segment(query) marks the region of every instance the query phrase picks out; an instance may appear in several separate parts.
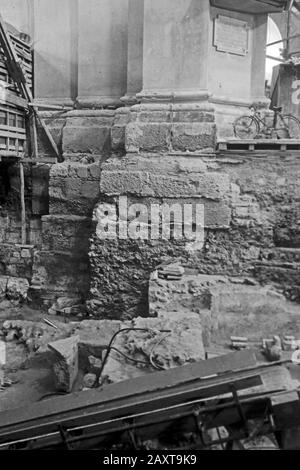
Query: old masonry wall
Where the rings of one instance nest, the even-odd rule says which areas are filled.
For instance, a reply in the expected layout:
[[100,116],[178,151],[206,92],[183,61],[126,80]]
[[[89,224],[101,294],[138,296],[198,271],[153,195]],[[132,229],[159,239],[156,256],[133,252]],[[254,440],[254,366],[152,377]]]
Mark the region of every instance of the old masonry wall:
[[[298,154],[276,152],[258,155],[252,153],[240,155],[216,154],[207,149],[207,137],[192,136],[197,146],[189,153],[173,149],[169,134],[160,135],[161,146],[155,135],[144,134],[145,139],[132,135],[135,127],[128,123],[136,118],[127,107],[116,110],[92,110],[70,111],[56,120],[49,114],[44,115],[61,151],[61,163],[34,168],[30,195],[32,207],[27,227],[34,227],[34,235],[28,234],[29,247],[25,257],[24,247],[14,245],[20,241],[11,236],[9,229],[1,225],[0,255],[1,277],[26,278],[29,284],[29,299],[49,308],[59,298],[67,296],[77,298],[86,303],[89,313],[100,318],[128,319],[138,316],[156,315],[149,307],[148,290],[150,276],[157,265],[166,260],[179,260],[189,274],[221,275],[234,280],[244,277],[254,283],[270,284],[291,300],[300,301],[299,269],[300,265],[300,228],[299,221],[300,167]],[[205,205],[205,242],[203,247],[191,246],[188,240],[101,240],[97,235],[97,209],[102,202],[115,207],[120,195],[126,195],[129,203],[176,203],[199,202]],[[140,148],[131,144],[135,139],[146,144]],[[47,152],[41,140],[41,156]],[[156,140],[156,147],[148,145]]]

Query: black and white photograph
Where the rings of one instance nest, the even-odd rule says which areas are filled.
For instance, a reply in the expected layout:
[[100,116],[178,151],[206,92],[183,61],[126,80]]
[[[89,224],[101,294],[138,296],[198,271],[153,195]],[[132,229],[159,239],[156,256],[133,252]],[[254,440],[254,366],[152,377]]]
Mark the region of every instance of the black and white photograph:
[[[48,457],[36,459],[39,451],[73,452],[85,454],[83,465],[92,464],[89,455],[97,458],[95,468],[119,465],[126,469],[147,465],[204,466],[203,451],[300,451],[300,0],[0,0],[0,457],[20,450],[43,466]],[[74,464],[66,457],[66,469]]]

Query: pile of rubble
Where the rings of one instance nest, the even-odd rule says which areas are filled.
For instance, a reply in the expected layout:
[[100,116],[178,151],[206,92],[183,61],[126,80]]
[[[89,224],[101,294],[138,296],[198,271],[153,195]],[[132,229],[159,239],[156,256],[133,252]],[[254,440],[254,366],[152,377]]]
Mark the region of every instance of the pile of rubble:
[[0,302],[4,300],[8,300],[16,305],[21,304],[27,301],[28,297],[29,283],[27,279],[12,277],[4,276],[0,276]]
[[49,315],[71,316],[86,317],[86,308],[81,298],[77,297],[59,297],[55,302],[48,310]]

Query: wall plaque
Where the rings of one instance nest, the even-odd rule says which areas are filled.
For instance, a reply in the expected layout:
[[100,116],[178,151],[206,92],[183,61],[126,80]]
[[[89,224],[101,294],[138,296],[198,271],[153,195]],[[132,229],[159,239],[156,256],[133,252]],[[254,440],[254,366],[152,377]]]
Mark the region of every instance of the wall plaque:
[[249,23],[230,17],[219,15],[215,18],[214,39],[214,44],[218,51],[244,56],[248,53],[249,33]]

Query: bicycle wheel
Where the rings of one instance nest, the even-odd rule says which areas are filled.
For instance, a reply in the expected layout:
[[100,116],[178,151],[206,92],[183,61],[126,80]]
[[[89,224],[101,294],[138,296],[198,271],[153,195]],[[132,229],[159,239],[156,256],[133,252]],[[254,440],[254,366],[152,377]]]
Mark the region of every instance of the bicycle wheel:
[[282,115],[281,117],[280,115],[278,122],[278,126],[275,130],[276,133],[279,139],[300,139],[300,122],[295,116],[291,115]]
[[257,135],[259,131],[259,127],[257,122],[253,116],[240,116],[234,123],[234,130],[235,136],[241,139],[254,139]]

